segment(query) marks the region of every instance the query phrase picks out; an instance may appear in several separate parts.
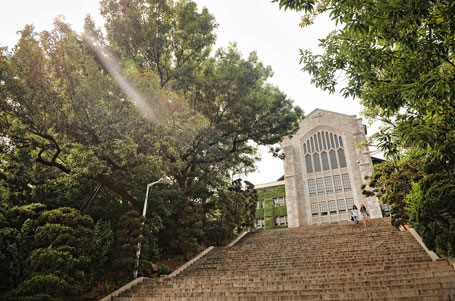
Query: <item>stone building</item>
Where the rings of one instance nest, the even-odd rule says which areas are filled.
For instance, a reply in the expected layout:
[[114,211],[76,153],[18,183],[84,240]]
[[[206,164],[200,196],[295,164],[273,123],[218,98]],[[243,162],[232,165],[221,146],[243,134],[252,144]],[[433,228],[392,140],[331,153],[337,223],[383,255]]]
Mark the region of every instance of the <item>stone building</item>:
[[[365,197],[361,192],[361,185],[367,183],[365,176],[371,175],[373,171],[373,161],[367,146],[364,142],[367,128],[362,124],[362,119],[352,115],[347,115],[319,109],[315,109],[301,123],[299,131],[291,138],[286,138],[281,145],[286,156],[284,162],[284,180],[266,184],[256,185],[260,195],[271,189],[276,189],[284,184],[285,189],[284,204],[287,209],[286,224],[290,227],[297,227],[301,225],[328,223],[343,221],[351,219],[349,211],[354,204],[359,208],[362,203],[366,206],[372,218],[382,217],[381,207],[376,197]],[[266,228],[273,228],[277,225],[273,207],[271,215],[262,217]],[[261,219],[260,210],[257,215],[258,227]],[[272,222],[266,222],[272,218]]]

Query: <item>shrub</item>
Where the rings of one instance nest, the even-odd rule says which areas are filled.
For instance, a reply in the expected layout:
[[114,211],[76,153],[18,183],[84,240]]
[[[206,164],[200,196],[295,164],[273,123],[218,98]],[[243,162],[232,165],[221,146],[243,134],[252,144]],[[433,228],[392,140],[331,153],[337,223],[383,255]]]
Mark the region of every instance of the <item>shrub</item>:
[[451,256],[455,256],[455,183],[444,174],[427,175],[419,184],[414,184],[411,193],[405,198],[409,206],[411,224],[420,235],[428,248],[437,252]]

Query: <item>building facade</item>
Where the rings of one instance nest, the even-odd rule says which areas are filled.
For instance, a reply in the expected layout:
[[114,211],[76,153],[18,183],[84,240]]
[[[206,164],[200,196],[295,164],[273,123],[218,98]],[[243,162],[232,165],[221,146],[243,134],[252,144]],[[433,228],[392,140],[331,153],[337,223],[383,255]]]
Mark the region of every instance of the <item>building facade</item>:
[[256,229],[270,229],[286,227],[288,226],[286,198],[285,185],[284,180],[281,179],[277,181],[270,183],[256,185],[255,188],[258,193],[258,200],[256,210]]
[[[293,137],[285,139],[282,144],[282,149],[286,156],[284,162],[284,180],[255,186],[259,193],[263,189],[263,194],[270,189],[277,189],[281,186],[285,191],[286,225],[290,227],[297,227],[302,225],[330,223],[350,220],[350,210],[354,204],[359,208],[362,203],[366,206],[372,218],[382,217],[381,207],[376,197],[366,197],[361,192],[361,186],[369,181],[364,177],[372,175],[373,169],[373,164],[368,147],[365,143],[366,128],[363,124],[361,119],[353,115],[347,115],[319,109],[315,109],[301,123],[300,129]],[[265,215],[265,228],[271,228],[272,224]]]

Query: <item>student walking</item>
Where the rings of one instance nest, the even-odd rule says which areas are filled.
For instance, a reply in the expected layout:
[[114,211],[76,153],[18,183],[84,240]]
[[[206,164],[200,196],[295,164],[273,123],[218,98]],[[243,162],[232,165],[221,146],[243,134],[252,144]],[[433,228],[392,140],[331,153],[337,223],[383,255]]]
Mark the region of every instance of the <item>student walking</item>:
[[365,229],[369,224],[369,215],[367,210],[365,206],[362,204],[360,208],[360,210],[361,216],[365,226]]
[[357,229],[358,225],[359,217],[359,213],[357,208],[356,205],[353,205],[353,207],[351,211],[351,219],[354,221],[354,225]]

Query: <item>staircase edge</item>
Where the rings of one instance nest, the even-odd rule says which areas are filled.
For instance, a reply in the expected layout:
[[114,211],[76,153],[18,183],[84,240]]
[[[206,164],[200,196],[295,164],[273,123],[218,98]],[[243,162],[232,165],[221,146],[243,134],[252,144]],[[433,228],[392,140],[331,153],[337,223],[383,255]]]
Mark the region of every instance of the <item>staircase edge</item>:
[[134,286],[142,282],[146,277],[139,277],[126,284],[120,288],[116,290],[115,291],[99,300],[100,301],[110,301],[117,297],[122,293],[130,289]]
[[213,249],[214,249],[214,246],[210,246],[189,261],[185,263],[185,264],[181,266],[172,273],[169,275],[163,276],[166,278],[172,278],[178,275],[192,264],[198,260],[209,252]]
[[408,231],[422,247],[432,260],[433,261],[441,260],[441,258],[439,255],[432,251],[427,248],[419,234],[417,233],[415,229],[408,226],[405,226]]
[[245,231],[238,237],[229,244],[228,247],[231,247],[238,243],[238,241],[239,241],[251,231],[247,230]]

